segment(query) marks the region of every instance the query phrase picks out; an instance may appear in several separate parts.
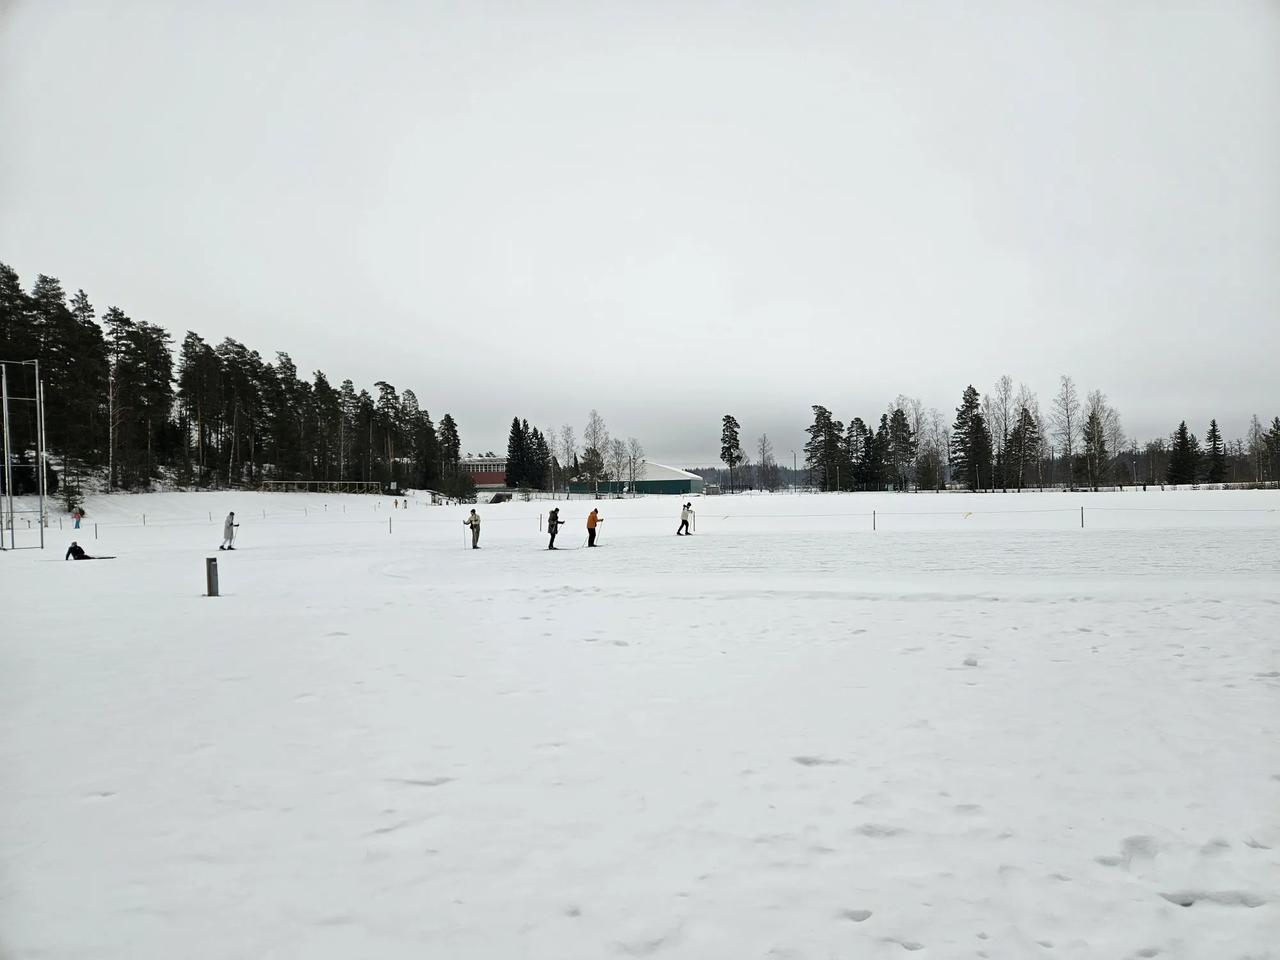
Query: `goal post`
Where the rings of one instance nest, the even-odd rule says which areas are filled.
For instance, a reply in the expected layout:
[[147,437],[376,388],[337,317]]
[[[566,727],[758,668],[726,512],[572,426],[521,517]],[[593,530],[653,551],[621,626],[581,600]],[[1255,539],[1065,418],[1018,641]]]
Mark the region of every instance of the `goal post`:
[[[44,394],[38,360],[0,361],[0,454],[3,458],[0,469],[0,550],[45,547],[45,538],[48,466],[44,419]],[[35,471],[31,483],[23,485],[26,493],[23,500],[15,502],[15,472],[28,469]],[[33,522],[38,533],[38,543],[18,543],[17,534],[31,529]],[[12,405],[30,403],[31,416],[13,416]],[[36,507],[28,507],[32,493],[35,498]],[[26,523],[26,530],[19,531],[18,520]],[[34,456],[28,463],[27,450],[33,451]],[[16,464],[14,457],[22,458]]]

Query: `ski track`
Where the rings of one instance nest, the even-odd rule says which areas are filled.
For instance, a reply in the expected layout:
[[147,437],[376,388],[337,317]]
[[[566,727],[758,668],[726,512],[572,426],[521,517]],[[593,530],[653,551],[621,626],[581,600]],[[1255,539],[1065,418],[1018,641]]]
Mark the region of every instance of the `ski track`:
[[[535,523],[546,504],[481,505],[483,551],[463,550],[457,532],[463,509],[374,510],[366,498],[334,496],[299,520],[287,495],[99,497],[88,509],[105,527],[95,548],[120,556],[114,564],[45,564],[37,552],[0,555],[0,575],[10,611],[0,647],[0,958],[316,957],[1233,958],[1280,957],[1280,521],[1277,514],[1118,514],[1111,528],[1075,530],[1051,513],[994,520],[982,529],[862,529],[855,496],[700,500],[696,536],[676,539],[677,499],[603,504],[605,550],[548,552]],[[1158,504],[1280,504],[1275,493],[1248,498],[1185,494]],[[226,508],[244,518],[234,556],[215,551]],[[204,556],[218,556],[224,597],[202,598]],[[1030,497],[975,500],[1021,508]],[[898,508],[936,498],[879,498]],[[144,505],[149,526],[123,526]],[[727,504],[746,516],[715,520]]]

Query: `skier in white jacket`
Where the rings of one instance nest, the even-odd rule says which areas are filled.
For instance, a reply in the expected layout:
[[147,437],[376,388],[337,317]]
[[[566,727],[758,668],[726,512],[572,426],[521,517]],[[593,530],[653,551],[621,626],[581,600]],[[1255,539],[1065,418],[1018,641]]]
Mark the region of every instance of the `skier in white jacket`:
[[233,510],[227,516],[224,522],[224,532],[223,541],[218,550],[234,550],[233,542],[235,537],[235,531],[239,524],[235,522],[235,515]]
[[690,524],[693,514],[690,503],[686,503],[682,508],[681,515],[681,522],[676,535],[691,535]]

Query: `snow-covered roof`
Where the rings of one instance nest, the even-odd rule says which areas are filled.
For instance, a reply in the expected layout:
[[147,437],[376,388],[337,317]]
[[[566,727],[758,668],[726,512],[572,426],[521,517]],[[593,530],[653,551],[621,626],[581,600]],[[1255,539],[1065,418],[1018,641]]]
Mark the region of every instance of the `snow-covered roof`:
[[698,476],[689,472],[647,460],[641,462],[640,468],[637,472],[637,480],[661,481],[668,480],[701,480]]

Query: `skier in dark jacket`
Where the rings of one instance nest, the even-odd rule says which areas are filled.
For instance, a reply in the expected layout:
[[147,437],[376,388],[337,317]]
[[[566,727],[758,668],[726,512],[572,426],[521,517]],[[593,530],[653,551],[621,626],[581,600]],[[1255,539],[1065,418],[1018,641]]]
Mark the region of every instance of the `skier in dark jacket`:
[[553,508],[548,515],[548,530],[550,537],[548,549],[557,549],[554,544],[559,528],[563,523],[559,517],[559,508]]
[[64,557],[64,561],[68,559],[79,560],[91,560],[96,558],[89,555],[79,546],[77,542],[73,541],[67,551]]

